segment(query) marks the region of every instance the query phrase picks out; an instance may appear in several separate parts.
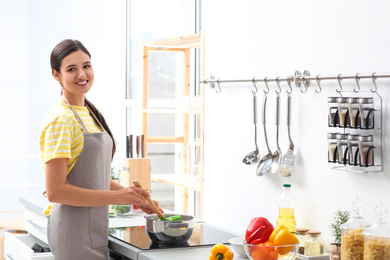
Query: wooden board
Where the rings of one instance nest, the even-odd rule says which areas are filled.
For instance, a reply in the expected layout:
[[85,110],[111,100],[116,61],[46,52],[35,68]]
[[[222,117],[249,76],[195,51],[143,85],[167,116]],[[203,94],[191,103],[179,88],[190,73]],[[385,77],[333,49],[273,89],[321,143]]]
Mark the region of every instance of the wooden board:
[[122,162],[122,182],[123,186],[127,187],[129,186],[133,186],[133,181],[138,180],[142,187],[148,189],[149,193],[151,190],[151,163],[150,158],[124,158]]

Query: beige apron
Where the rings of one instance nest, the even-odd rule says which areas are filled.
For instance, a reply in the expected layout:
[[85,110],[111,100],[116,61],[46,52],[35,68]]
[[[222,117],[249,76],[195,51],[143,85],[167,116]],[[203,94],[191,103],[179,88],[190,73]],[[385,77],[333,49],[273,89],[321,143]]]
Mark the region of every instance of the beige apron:
[[[79,259],[88,260],[108,259],[108,226],[109,222],[108,213],[109,211],[108,206],[90,207],[77,207],[57,203],[53,203],[51,210],[50,220],[48,224],[48,238],[51,249],[56,260],[75,260]],[[113,142],[111,138],[106,131],[98,133],[89,133],[76,111],[71,106],[68,101],[66,101],[76,116],[84,132],[84,146],[79,158],[70,172],[67,177],[67,183],[83,188],[97,190],[110,190],[110,174]]]

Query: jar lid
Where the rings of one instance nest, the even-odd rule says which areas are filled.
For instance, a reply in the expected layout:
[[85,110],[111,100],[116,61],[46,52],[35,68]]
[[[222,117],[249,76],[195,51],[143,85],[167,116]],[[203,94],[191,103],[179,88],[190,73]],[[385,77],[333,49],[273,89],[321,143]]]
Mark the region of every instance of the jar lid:
[[371,135],[359,135],[359,141],[364,141],[362,142],[367,141],[373,141],[373,136]]
[[386,239],[390,238],[390,224],[386,223],[384,219],[387,212],[387,209],[383,207],[383,203],[382,201],[381,206],[377,207],[376,206],[377,217],[377,221],[369,228],[362,232],[365,237],[370,236],[375,237],[376,241],[379,238],[386,238]]
[[348,98],[346,97],[338,97],[337,100],[338,103],[347,103],[348,102]]
[[336,136],[337,139],[340,140],[347,140],[349,135],[349,134],[338,133]]
[[337,134],[340,134],[338,133],[328,133],[328,139],[336,139],[337,138]]
[[310,230],[307,228],[296,228],[295,232],[296,231],[297,232],[301,235],[305,234]]
[[328,97],[328,103],[337,103],[337,101],[338,97]]
[[348,103],[359,103],[359,97],[351,97],[349,98],[348,99]]
[[321,231],[310,231],[307,233],[311,236],[319,236],[321,233]]
[[363,98],[359,98],[359,103],[362,104],[372,104],[373,102],[373,98],[371,97],[361,97]]
[[361,135],[355,135],[349,134],[348,139],[350,141],[358,141],[359,140],[359,136]]

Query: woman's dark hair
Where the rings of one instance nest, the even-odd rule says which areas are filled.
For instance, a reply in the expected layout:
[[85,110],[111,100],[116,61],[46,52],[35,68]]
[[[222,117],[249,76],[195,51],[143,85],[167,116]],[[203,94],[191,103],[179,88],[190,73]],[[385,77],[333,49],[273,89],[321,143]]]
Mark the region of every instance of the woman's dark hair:
[[[60,74],[60,68],[62,60],[67,56],[72,53],[79,50],[83,51],[85,53],[90,57],[92,57],[88,51],[80,41],[70,39],[66,39],[57,44],[52,51],[50,58],[50,62],[52,70],[56,70]],[[98,120],[111,137],[113,142],[112,155],[112,159],[114,155],[116,150],[115,140],[112,133],[105,120],[103,116],[97,109],[89,100],[85,99],[85,103],[94,114]]]

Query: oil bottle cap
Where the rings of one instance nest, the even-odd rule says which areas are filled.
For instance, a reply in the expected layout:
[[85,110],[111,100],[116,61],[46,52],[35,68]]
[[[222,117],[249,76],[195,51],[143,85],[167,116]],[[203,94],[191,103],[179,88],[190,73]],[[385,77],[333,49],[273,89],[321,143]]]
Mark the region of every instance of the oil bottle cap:
[[283,184],[283,187],[291,187],[291,184]]

